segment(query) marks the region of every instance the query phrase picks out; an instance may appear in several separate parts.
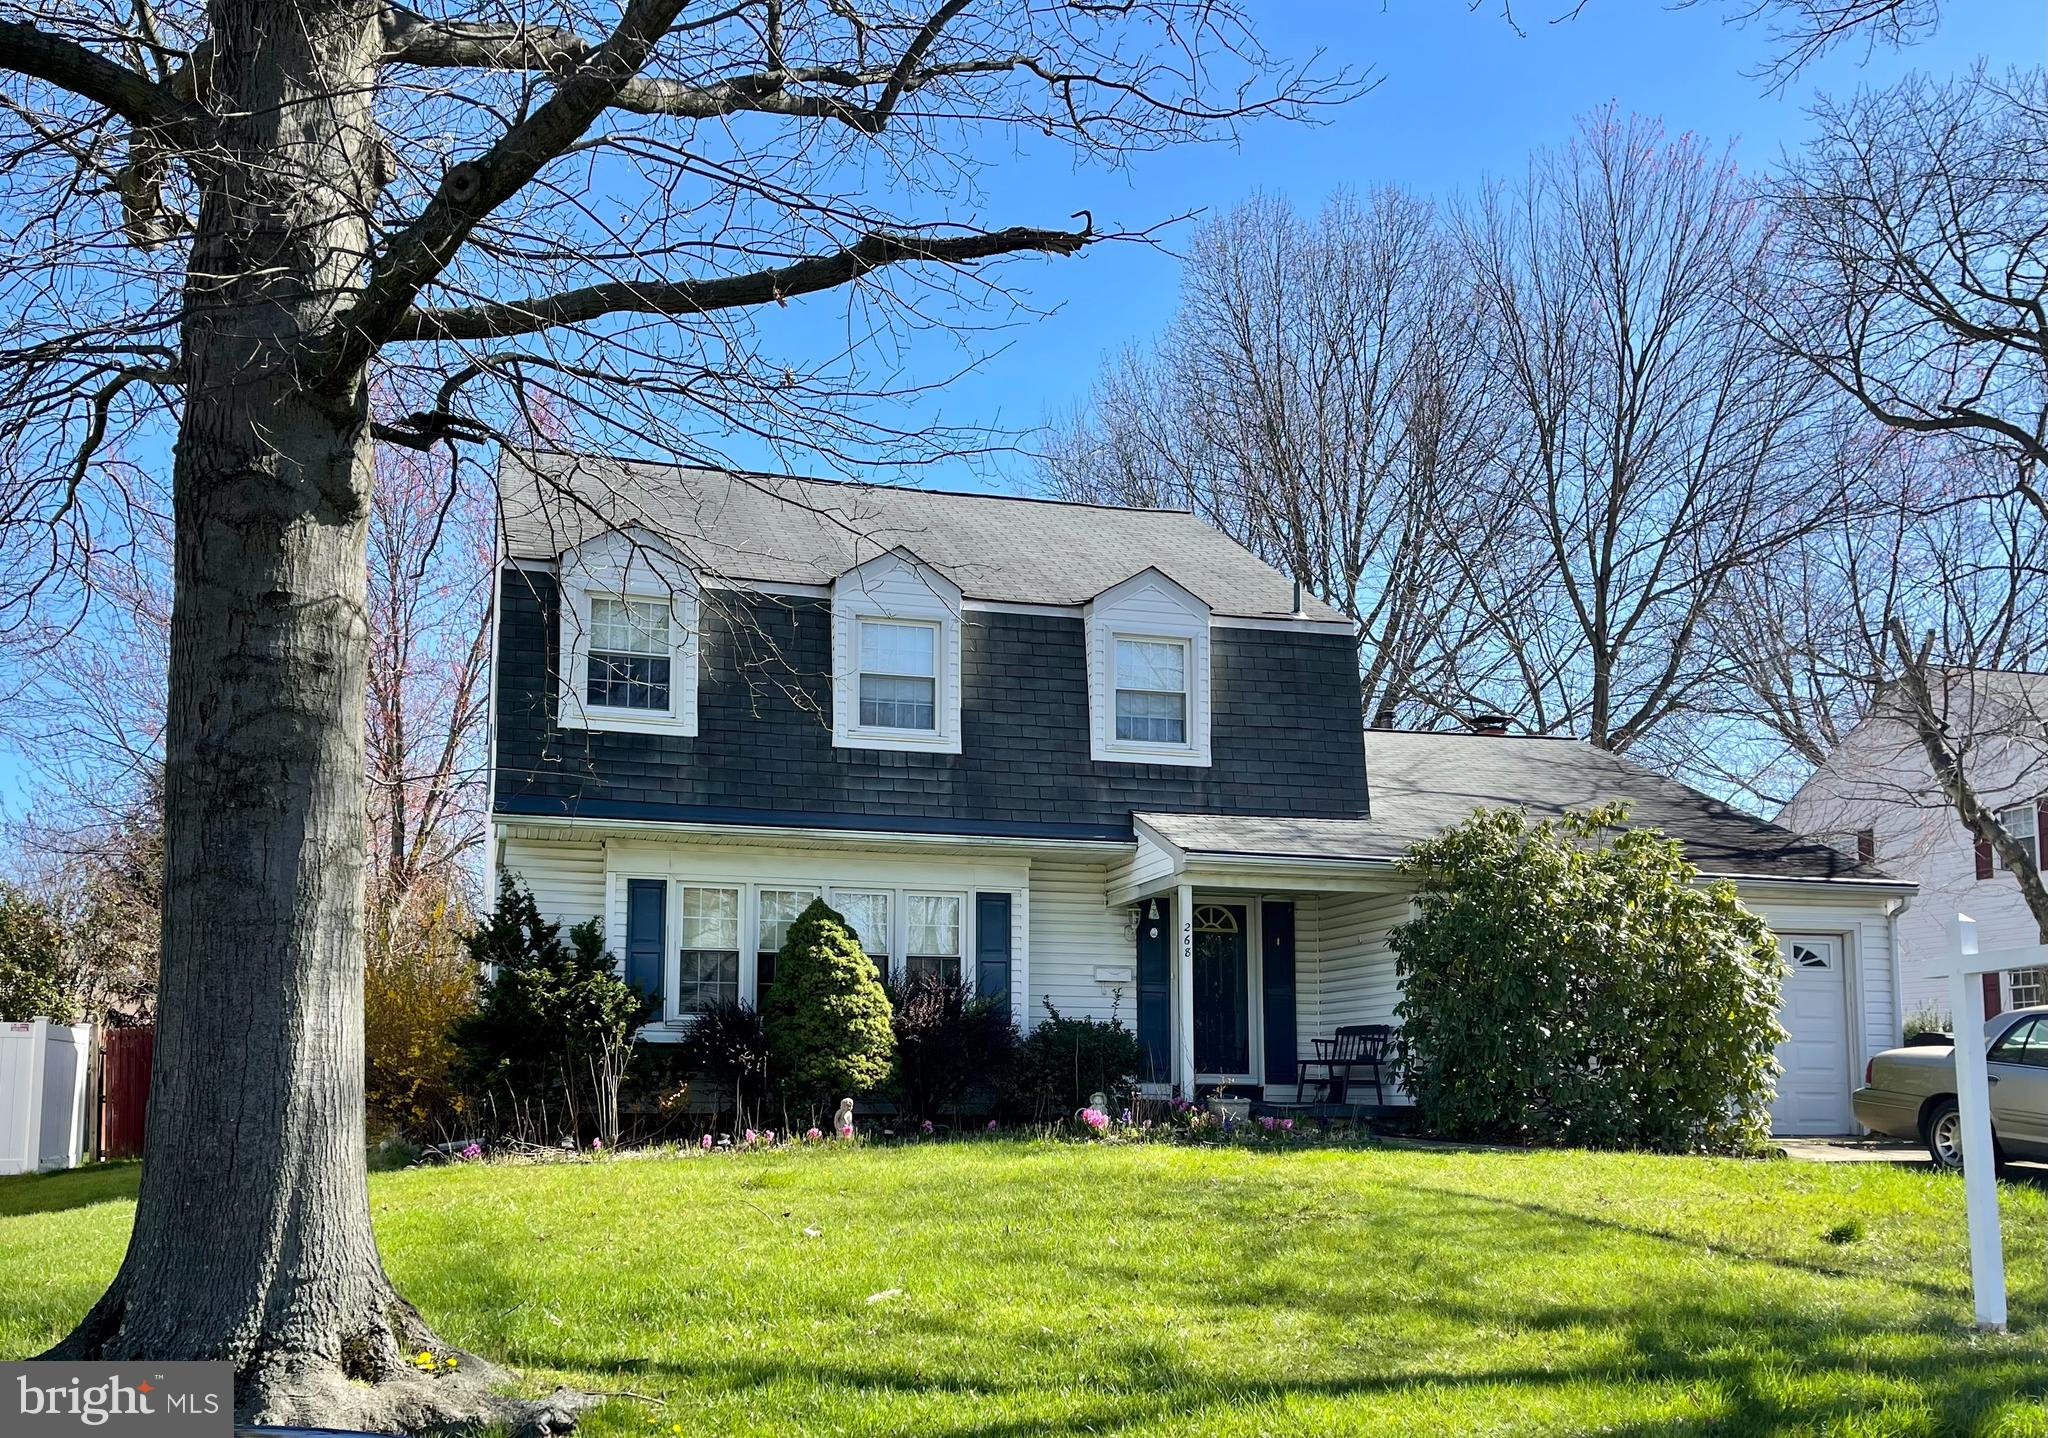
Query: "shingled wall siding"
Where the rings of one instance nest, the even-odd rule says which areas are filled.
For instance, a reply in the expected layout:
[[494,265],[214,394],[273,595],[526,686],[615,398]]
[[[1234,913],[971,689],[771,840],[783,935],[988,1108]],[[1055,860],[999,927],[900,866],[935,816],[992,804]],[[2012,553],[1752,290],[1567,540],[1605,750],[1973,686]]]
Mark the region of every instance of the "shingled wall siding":
[[1365,778],[1354,647],[1346,635],[1219,629],[1213,644],[1212,766],[1206,769],[1096,763],[1090,760],[1082,622],[1058,616],[970,612],[962,629],[963,753],[956,755],[834,749],[829,726],[829,604],[825,599],[754,597],[740,621],[720,616],[707,598],[697,738],[554,729],[557,596],[552,575],[508,568],[502,575],[498,654],[497,803],[502,812],[624,818],[732,817],[719,811],[744,810],[780,824],[816,814],[856,827],[992,828],[1076,836],[1088,833],[1128,835],[1132,809],[1353,818],[1366,812]]

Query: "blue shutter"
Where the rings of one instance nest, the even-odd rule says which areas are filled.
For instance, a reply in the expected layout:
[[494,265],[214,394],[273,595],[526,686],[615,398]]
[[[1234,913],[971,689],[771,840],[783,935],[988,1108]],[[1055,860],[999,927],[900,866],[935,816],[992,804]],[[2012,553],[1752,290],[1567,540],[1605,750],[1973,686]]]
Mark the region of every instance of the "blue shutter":
[[1141,902],[1136,940],[1137,1002],[1137,1034],[1146,1057],[1147,1071],[1139,1077],[1146,1082],[1170,1082],[1172,1077],[1169,1030],[1170,958],[1173,930],[1171,901],[1162,897]]
[[666,885],[662,880],[628,879],[627,887],[626,980],[658,1001],[661,997],[665,950],[665,929]]
[[1297,1083],[1298,1046],[1296,1008],[1295,910],[1293,903],[1275,901],[1262,904],[1263,979],[1266,1083],[1290,1085]]
[[1001,998],[1007,1001],[1010,991],[1012,968],[1011,895],[1007,893],[978,893],[975,898],[975,993],[977,997]]

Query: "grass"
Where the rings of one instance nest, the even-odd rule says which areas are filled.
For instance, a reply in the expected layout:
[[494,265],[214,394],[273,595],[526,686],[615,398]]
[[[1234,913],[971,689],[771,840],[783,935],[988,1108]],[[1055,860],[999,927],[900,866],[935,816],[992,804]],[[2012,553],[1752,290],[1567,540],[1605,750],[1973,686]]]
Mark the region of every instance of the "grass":
[[[996,1143],[414,1170],[374,1177],[372,1197],[390,1272],[446,1338],[522,1369],[528,1379],[650,1396],[610,1400],[587,1421],[593,1435],[949,1435],[953,1438],[1050,1438],[1054,1435],[1421,1435],[1486,1433],[2048,1435],[2048,1300],[2041,1262],[2048,1198],[2025,1183],[2004,1189],[2016,1332],[1987,1338],[1969,1332],[1960,1181],[1881,1165],[1757,1163],[1562,1153],[1222,1149]],[[133,1167],[0,1182],[0,1358],[35,1352],[82,1314],[115,1267],[132,1213]]]

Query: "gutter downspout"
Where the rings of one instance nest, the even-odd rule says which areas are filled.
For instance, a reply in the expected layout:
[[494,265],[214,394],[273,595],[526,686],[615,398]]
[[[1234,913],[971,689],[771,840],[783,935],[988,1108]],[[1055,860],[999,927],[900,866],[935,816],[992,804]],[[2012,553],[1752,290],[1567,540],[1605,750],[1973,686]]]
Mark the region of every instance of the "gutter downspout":
[[1898,895],[1887,901],[1885,908],[1890,948],[1891,991],[1893,1007],[1893,1039],[1900,1044],[1904,1043],[1903,1025],[1904,1021],[1903,1004],[1902,957],[1900,949],[1900,919],[1912,908],[1913,894]]

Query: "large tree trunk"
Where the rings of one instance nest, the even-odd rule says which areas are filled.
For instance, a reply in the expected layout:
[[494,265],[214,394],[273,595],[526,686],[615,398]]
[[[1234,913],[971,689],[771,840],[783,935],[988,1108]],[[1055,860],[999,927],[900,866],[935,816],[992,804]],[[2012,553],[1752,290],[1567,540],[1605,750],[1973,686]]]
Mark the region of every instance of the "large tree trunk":
[[374,65],[381,43],[376,5],[365,0],[216,0],[210,97],[231,136],[225,155],[207,161],[182,330],[188,395],[174,465],[176,549],[165,773],[166,861],[160,1000],[145,1161],[131,1246],[108,1292],[53,1356],[233,1361],[243,1420],[384,1428],[533,1417],[491,1392],[489,1365],[451,1355],[387,1281],[374,1243],[366,1188],[363,1102],[364,710],[368,636],[364,555],[373,476],[365,391],[308,394],[298,378],[302,346],[358,288],[374,185]]

